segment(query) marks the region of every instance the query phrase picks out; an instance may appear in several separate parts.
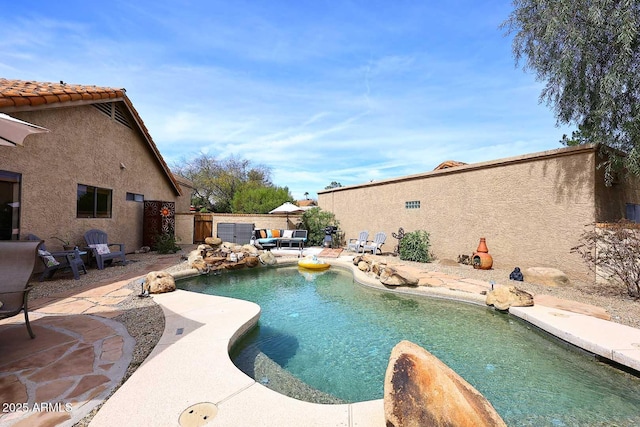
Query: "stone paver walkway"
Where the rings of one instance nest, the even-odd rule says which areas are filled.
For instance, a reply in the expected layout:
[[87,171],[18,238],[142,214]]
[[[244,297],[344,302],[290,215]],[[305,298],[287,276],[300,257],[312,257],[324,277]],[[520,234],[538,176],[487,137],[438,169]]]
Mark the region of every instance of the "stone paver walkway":
[[[83,288],[68,291],[29,302],[29,316],[36,338],[31,340],[25,327],[23,314],[0,321],[0,401],[3,406],[0,415],[0,425],[18,427],[49,426],[71,426],[87,415],[97,405],[107,398],[122,379],[132,358],[135,342],[122,324],[111,319],[121,313],[117,305],[133,293],[126,285],[141,275],[137,272],[124,274],[114,279],[95,283]],[[176,263],[177,256],[169,256],[148,267],[149,271],[160,270]]]

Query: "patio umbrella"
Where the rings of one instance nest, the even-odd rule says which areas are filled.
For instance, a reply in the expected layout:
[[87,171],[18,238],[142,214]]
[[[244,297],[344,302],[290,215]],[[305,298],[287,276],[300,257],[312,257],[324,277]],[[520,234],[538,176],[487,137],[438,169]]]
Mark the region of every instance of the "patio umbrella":
[[269,212],[270,214],[281,213],[286,213],[286,217],[287,225],[288,226],[289,221],[287,216],[291,213],[295,213],[304,212],[304,209],[301,208],[289,202],[286,202],[274,209]]
[[49,132],[48,129],[26,122],[17,119],[2,113],[0,113],[0,145],[11,146],[22,145],[25,138],[29,135],[35,133],[40,133]]
[[270,211],[269,213],[287,213],[285,214],[303,212],[304,210],[298,206],[295,205],[290,202],[286,202],[284,203],[278,207]]

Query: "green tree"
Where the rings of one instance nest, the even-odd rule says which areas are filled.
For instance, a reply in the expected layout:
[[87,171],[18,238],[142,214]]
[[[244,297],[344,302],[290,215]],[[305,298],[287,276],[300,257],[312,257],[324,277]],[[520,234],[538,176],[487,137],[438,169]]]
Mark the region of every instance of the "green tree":
[[546,82],[539,99],[553,107],[558,124],[570,124],[578,126],[578,133],[571,138],[563,137],[564,143],[599,143],[603,149],[610,147],[620,151],[622,158],[614,150],[607,150],[611,156],[604,162],[606,179],[609,184],[618,168],[624,166],[628,172],[640,175],[640,42],[638,34],[640,27],[640,5],[634,0],[621,1],[607,0],[513,0],[514,10],[502,25],[508,35],[513,35],[513,51],[517,64],[524,60],[524,69],[534,71],[538,80]]
[[271,171],[268,167],[261,165],[253,165],[250,161],[234,157],[218,160],[209,154],[201,153],[200,155],[192,159],[182,161],[171,168],[177,173],[192,181],[195,186],[192,204],[206,208],[211,211],[225,213],[231,213],[232,209],[231,204],[236,191],[246,184],[250,183],[257,186],[271,186],[270,176]]
[[330,226],[339,226],[339,222],[333,213],[325,211],[318,207],[307,210],[303,213],[301,223],[302,221],[302,228],[308,230],[308,239],[307,246],[321,246],[323,243],[325,234],[324,231],[325,227]]
[[324,187],[326,188],[324,189],[329,189],[342,187],[342,186],[339,182],[333,181],[328,185]]
[[231,205],[233,213],[253,213],[262,214],[267,213],[284,203],[288,201],[293,203],[293,199],[287,187],[266,186],[258,185],[254,183],[247,183],[239,188],[233,197]]

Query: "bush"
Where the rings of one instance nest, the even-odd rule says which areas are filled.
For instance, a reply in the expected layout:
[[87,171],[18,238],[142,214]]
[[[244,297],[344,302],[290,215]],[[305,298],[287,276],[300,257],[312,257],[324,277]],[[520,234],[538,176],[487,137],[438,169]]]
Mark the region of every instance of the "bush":
[[582,234],[579,245],[571,249],[571,253],[578,253],[585,262],[591,271],[607,279],[616,279],[627,288],[628,295],[635,298],[640,298],[640,263],[637,258],[640,251],[640,229],[637,225],[625,219],[615,223],[608,224],[604,227],[598,227],[594,224],[588,225],[589,229]]
[[158,253],[163,254],[176,253],[181,249],[176,243],[174,235],[170,233],[158,234],[154,240],[154,246],[152,249],[156,250]]
[[308,230],[308,239],[307,246],[322,246],[325,235],[324,229],[328,226],[333,226],[338,227],[340,222],[336,220],[334,213],[323,211],[318,207],[306,210],[302,216],[302,228]]
[[401,260],[421,262],[426,263],[431,261],[432,257],[430,251],[429,233],[422,230],[406,233],[399,243],[399,252]]

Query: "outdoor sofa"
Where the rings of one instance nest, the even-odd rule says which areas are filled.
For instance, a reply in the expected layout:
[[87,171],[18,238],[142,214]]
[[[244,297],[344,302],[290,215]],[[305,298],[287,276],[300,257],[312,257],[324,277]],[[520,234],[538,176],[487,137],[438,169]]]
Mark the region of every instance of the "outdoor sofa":
[[308,237],[308,233],[307,230],[294,230],[272,229],[255,229],[253,235],[253,240],[267,250],[275,247],[280,248],[284,246],[289,247],[296,247],[302,249],[307,241]]

